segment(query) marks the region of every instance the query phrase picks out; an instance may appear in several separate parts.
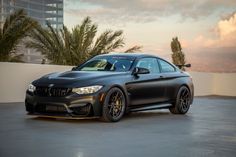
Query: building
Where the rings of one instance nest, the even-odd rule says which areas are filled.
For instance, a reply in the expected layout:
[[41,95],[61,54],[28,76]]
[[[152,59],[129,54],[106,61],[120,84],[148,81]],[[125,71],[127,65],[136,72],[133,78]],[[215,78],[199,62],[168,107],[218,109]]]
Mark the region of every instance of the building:
[[[0,0],[0,27],[2,27],[4,21],[7,16],[13,12],[18,9],[23,9],[27,12],[28,16],[29,16],[38,21],[42,26],[46,26],[46,21],[50,22],[54,28],[62,28],[63,24],[63,0]],[[40,63],[42,59],[42,57],[40,53],[30,49],[25,49],[21,44],[20,49],[20,51],[24,53],[24,58],[23,58],[25,62],[36,63]]]

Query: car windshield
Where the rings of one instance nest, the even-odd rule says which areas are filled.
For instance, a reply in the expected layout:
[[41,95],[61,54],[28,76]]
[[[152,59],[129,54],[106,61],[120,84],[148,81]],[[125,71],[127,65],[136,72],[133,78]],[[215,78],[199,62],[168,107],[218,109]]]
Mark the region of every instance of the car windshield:
[[78,68],[79,71],[109,71],[124,72],[129,70],[134,60],[133,58],[122,56],[98,56],[100,57],[96,57],[88,61],[79,67]]

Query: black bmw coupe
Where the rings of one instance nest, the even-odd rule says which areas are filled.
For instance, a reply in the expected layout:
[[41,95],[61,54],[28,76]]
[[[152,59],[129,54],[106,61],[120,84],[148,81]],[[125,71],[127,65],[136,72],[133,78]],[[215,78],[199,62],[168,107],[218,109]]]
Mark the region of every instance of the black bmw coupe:
[[186,114],[193,101],[194,89],[191,76],[188,74],[182,71],[174,65],[165,60],[155,56],[144,54],[134,54],[136,53],[126,54],[121,53],[119,54],[113,54],[99,55],[94,57],[78,67],[74,67],[71,71],[60,73],[52,73],[44,76],[32,82],[29,86],[26,92],[25,104],[28,114],[52,117],[74,118],[87,117],[99,117],[105,121],[115,122],[120,120],[125,114],[130,112],[157,109],[169,109],[171,113],[178,114]]

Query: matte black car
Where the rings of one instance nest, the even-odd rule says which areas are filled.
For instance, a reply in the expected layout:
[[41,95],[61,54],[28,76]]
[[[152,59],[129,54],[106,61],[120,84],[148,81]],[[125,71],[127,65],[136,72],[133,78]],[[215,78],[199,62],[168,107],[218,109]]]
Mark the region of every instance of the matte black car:
[[130,112],[165,108],[169,109],[171,113],[178,114],[185,114],[188,110],[193,101],[193,97],[194,93],[192,79],[190,75],[182,71],[174,65],[163,59],[152,55],[133,53],[127,54],[121,53],[119,54],[113,54],[99,55],[94,57],[78,67],[74,67],[71,71],[60,73],[53,73],[42,77],[34,81],[30,84],[26,93],[26,97],[25,102],[26,110],[29,114],[34,115],[75,118],[82,117],[99,117],[104,120],[114,122],[119,121],[125,114]]

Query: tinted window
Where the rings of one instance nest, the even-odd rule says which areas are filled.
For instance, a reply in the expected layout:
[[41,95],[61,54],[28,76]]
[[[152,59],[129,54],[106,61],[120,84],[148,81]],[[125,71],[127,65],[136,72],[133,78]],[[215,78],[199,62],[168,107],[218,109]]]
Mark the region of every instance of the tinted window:
[[139,67],[148,69],[150,72],[151,73],[158,73],[160,72],[158,63],[156,59],[157,58],[142,58],[144,59],[140,59],[137,64],[136,67]]
[[128,58],[120,56],[103,56],[101,57],[96,57],[88,61],[80,67],[79,66],[78,70],[83,71],[115,71],[119,72],[128,71],[130,68],[133,62],[133,59]]
[[172,65],[167,62],[163,60],[159,59],[160,67],[161,65],[162,72],[174,72],[175,70],[175,69]]

